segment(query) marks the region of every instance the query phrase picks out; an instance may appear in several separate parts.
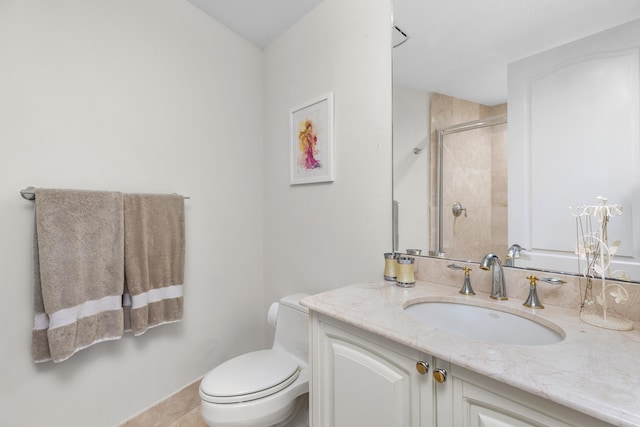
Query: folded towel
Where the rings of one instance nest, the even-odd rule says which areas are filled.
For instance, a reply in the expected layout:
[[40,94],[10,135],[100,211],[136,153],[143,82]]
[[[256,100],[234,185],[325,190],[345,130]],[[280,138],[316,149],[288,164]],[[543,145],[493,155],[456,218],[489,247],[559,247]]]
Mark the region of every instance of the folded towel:
[[[125,274],[126,286],[130,298],[130,312],[124,316],[129,317],[134,335],[141,335],[149,328],[163,324],[181,320],[183,313],[183,295],[185,244],[184,196],[174,195],[124,194]],[[125,306],[129,298],[125,295]]]
[[121,338],[124,328],[123,321],[122,298],[124,283],[124,243],[123,200],[122,193],[47,189],[37,189],[35,202],[34,287],[34,326],[32,336],[32,355],[35,362],[53,361],[58,362],[65,360],[78,351],[99,342]]

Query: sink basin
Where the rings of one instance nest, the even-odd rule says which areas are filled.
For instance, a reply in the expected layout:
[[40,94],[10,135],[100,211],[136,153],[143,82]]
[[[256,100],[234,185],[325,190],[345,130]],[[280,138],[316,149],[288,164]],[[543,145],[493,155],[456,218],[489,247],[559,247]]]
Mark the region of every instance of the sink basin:
[[557,343],[564,339],[564,335],[559,327],[548,326],[536,321],[518,315],[483,307],[458,303],[434,301],[435,302],[422,302],[407,306],[404,310],[408,315],[431,327],[440,329],[466,336],[473,339],[507,344],[524,345],[547,345]]

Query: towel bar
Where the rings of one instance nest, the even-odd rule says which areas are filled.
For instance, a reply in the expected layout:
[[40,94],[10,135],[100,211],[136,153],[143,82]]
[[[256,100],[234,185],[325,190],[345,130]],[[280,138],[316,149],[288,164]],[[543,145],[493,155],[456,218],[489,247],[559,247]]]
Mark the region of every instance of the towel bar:
[[[25,200],[29,200],[31,201],[35,200],[35,190],[36,188],[32,186],[29,186],[19,191],[21,195]],[[185,195],[184,199],[190,199],[190,197],[186,196]]]

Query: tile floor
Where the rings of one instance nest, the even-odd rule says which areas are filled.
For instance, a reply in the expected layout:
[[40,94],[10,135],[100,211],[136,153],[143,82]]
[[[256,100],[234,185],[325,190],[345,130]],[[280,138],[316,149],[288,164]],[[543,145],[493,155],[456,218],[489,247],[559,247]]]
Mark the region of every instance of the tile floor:
[[200,414],[200,407],[198,406],[169,425],[169,427],[208,427],[206,423],[203,420]]
[[202,419],[200,415],[200,397],[198,393],[200,378],[154,406],[146,411],[123,423],[118,427],[208,427]]
[[[208,427],[200,415],[200,404],[199,387],[201,379],[199,379],[194,382],[186,386],[149,409],[128,420],[116,427]],[[292,419],[281,424],[284,427],[308,427],[308,395],[298,397],[297,409]]]

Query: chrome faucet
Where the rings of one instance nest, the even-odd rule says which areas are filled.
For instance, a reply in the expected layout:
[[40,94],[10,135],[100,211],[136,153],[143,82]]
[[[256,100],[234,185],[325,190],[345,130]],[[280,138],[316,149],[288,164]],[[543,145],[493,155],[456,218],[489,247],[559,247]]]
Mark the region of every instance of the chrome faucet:
[[511,266],[511,267],[515,266],[515,259],[519,258],[520,256],[520,251],[524,251],[528,250],[524,248],[517,244],[513,244],[508,250],[508,252],[505,261],[505,266]]
[[494,299],[503,300],[507,300],[504,274],[501,261],[497,255],[490,253],[484,256],[480,264],[480,269],[487,270],[491,269],[492,275],[492,288],[490,297]]

